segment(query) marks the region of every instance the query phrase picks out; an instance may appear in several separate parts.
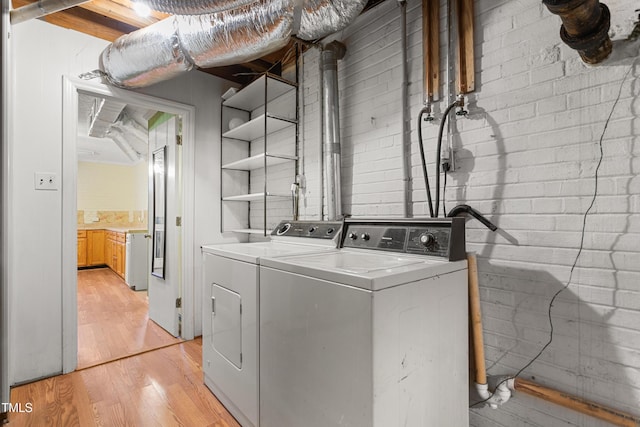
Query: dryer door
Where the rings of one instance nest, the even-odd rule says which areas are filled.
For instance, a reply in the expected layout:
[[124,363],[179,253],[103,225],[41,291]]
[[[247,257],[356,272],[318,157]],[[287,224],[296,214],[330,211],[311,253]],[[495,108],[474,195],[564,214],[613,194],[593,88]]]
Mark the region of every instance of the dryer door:
[[242,347],[241,312],[242,302],[240,294],[236,293],[216,284],[212,284],[212,309],[211,324],[212,332],[212,342],[213,346],[216,351],[239,369],[242,367]]

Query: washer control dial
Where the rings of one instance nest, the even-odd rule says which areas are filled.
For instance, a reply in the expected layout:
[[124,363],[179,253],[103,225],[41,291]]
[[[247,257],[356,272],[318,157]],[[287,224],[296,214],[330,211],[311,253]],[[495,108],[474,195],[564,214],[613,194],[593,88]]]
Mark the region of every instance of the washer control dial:
[[368,241],[370,239],[370,235],[367,233],[363,233],[361,236],[361,237],[364,241]]
[[357,240],[358,236],[357,233],[353,232],[352,231],[349,235],[349,238],[352,240]]
[[291,227],[291,224],[289,223],[284,223],[277,231],[277,235],[282,235],[286,233]]
[[419,240],[422,245],[428,247],[432,246],[436,243],[436,239],[434,235],[432,233],[426,232],[427,233],[423,233],[419,236]]

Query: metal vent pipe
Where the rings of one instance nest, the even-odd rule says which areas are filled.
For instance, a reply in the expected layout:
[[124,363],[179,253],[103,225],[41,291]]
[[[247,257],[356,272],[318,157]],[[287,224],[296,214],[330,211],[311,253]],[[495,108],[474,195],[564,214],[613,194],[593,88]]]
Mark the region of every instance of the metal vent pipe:
[[321,53],[320,62],[321,71],[323,76],[322,85],[323,135],[324,169],[327,209],[327,219],[331,222],[342,218],[341,194],[341,155],[339,109],[338,77],[337,72],[337,61],[343,58],[346,52],[346,48],[341,42],[335,41],[325,46]]
[[[143,87],[169,79],[190,70],[195,66],[205,68],[216,67],[248,62],[285,47],[293,34],[304,40],[314,40],[344,28],[363,10],[368,0],[255,0],[248,4],[245,0],[191,0],[187,3],[179,0],[156,0],[163,3],[164,11],[178,10],[184,13],[176,15],[142,29],[120,37],[105,49],[101,55],[100,68],[109,83],[126,88]],[[219,11],[211,12],[211,7],[217,7]]]

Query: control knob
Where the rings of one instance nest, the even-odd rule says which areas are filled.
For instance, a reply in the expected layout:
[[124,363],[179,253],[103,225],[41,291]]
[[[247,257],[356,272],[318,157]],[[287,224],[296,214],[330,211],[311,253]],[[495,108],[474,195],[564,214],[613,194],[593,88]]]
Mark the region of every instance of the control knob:
[[361,237],[364,241],[368,241],[370,238],[369,234],[367,233],[363,233],[361,236]]
[[431,246],[435,244],[436,240],[435,236],[431,233],[424,233],[419,236],[419,240],[422,245],[427,247]]
[[358,237],[356,233],[355,232],[351,232],[349,235],[349,238],[352,240],[357,240]]
[[315,226],[311,226],[309,229],[309,233],[314,233],[317,229],[317,227]]
[[282,235],[286,233],[291,227],[291,224],[289,223],[284,223],[277,231],[277,235]]

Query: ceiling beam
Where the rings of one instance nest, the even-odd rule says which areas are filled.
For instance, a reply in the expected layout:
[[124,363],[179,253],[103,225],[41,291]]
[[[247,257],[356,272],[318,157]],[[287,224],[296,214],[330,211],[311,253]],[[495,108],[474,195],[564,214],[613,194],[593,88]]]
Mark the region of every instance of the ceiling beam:
[[[122,35],[127,34],[138,29],[130,25],[91,11],[77,7],[76,7],[38,18],[44,21],[61,27],[81,32],[105,40],[112,42]],[[17,8],[33,2],[30,0],[13,0],[13,7]]]
[[77,6],[79,7],[101,15],[107,16],[111,18],[125,23],[137,28],[142,28],[169,17],[170,15],[158,12],[154,12],[146,18],[139,16],[133,9],[132,3],[127,0],[120,0],[116,1],[110,0],[94,0]]

